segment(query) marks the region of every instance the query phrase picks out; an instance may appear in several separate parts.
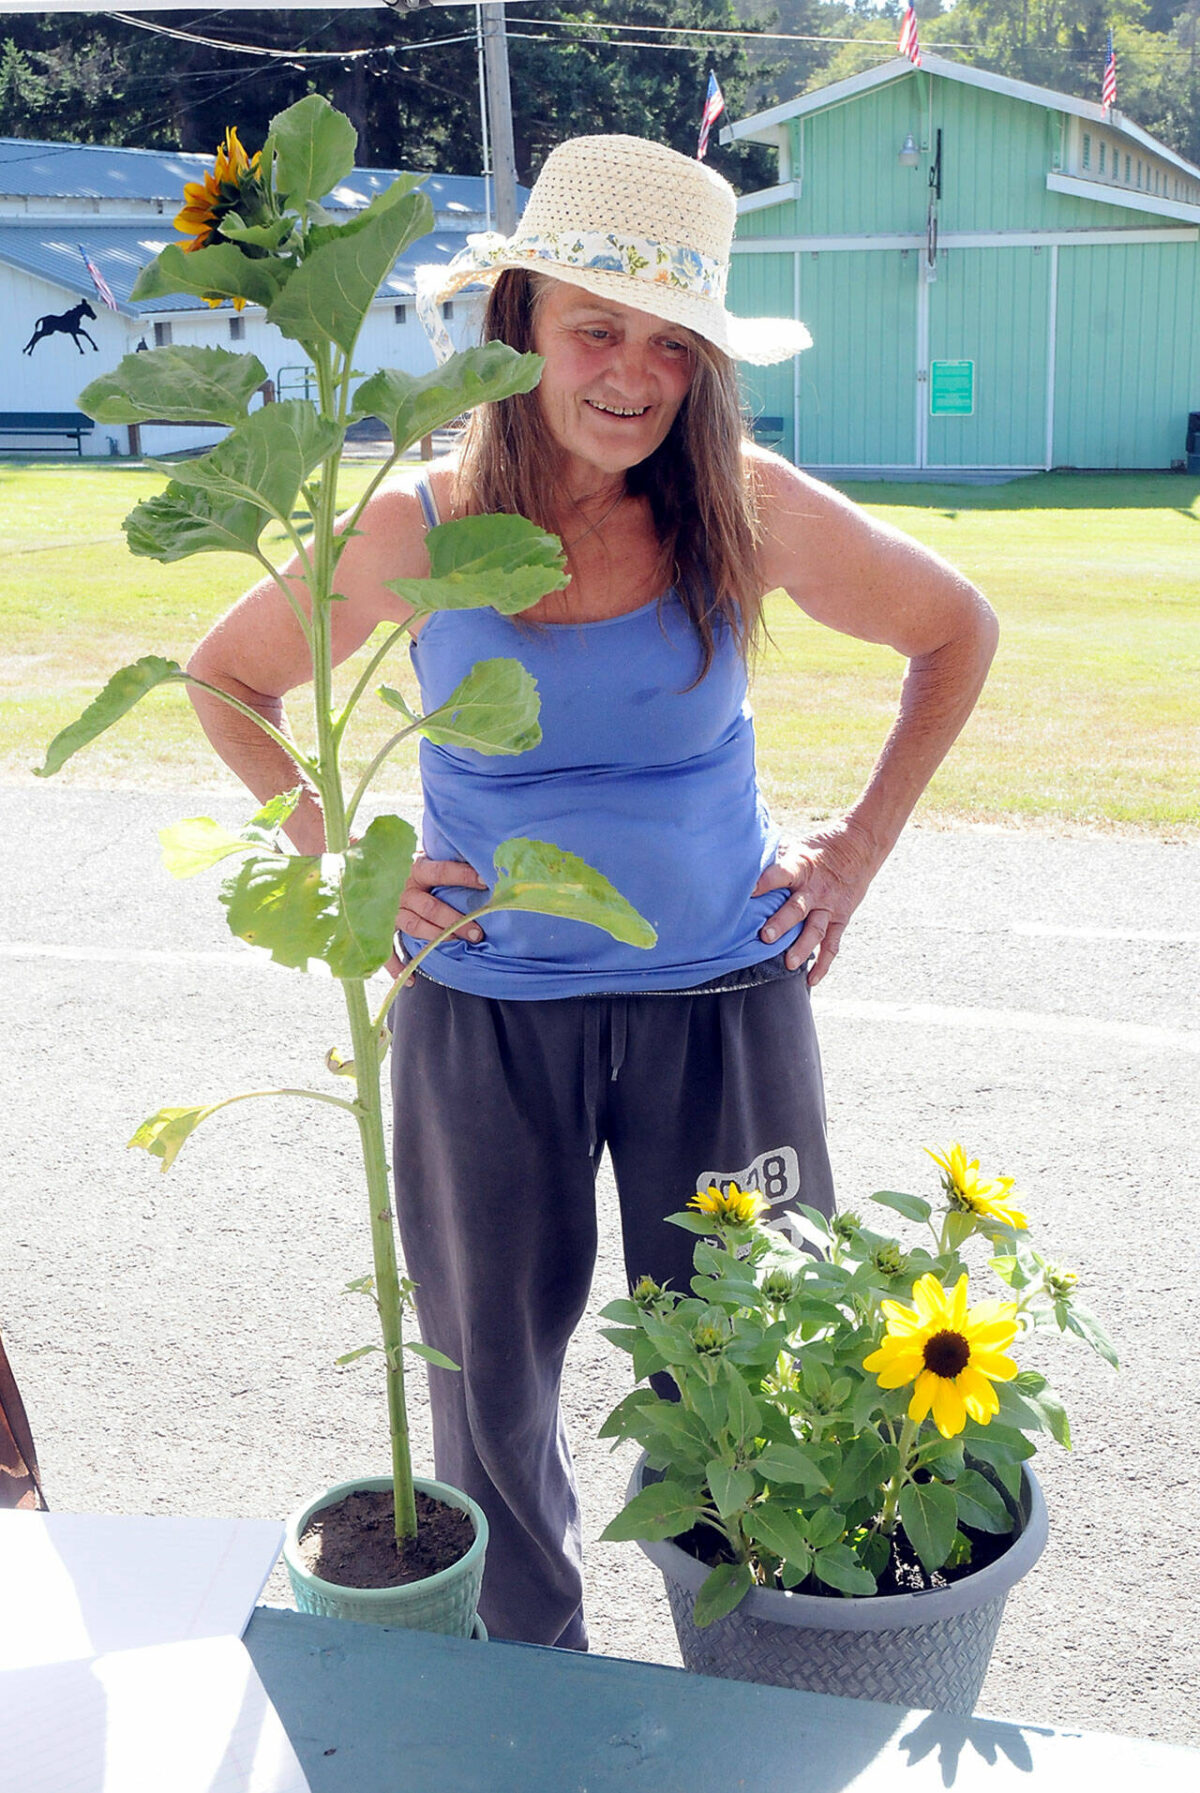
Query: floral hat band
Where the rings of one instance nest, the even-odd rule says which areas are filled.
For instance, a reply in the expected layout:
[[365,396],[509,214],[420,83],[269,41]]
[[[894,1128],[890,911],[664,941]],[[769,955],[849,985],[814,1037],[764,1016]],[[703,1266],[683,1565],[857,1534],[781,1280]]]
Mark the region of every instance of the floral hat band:
[[722,304],[729,270],[723,262],[684,245],[667,244],[640,237],[622,237],[613,232],[585,231],[568,236],[519,234],[510,240],[494,232],[469,235],[466,248],[443,267],[419,269],[416,301],[419,316],[441,361],[453,350],[440,314],[440,304],[455,291],[484,275],[524,263],[548,263],[560,268],[599,271],[674,289]]
[[509,239],[495,233],[473,234],[449,263],[416,269],[416,308],[440,361],[453,351],[439,308],[464,286],[493,284],[504,269],[534,269],[593,294],[661,318],[702,337],[733,358],[764,365],[788,359],[812,342],[804,325],[794,318],[740,318],[728,312],[725,302],[737,198],[728,183],[704,165],[650,140],[621,136],[595,136],[570,139],[548,155],[516,233]]

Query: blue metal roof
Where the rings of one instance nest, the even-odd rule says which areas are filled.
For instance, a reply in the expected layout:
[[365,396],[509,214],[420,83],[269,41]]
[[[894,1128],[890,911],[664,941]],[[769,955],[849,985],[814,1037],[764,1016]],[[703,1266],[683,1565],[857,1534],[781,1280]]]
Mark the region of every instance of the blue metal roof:
[[[135,316],[206,309],[202,300],[190,294],[132,303],[129,294],[140,270],[169,242],[179,242],[167,219],[59,227],[52,219],[15,220],[0,218],[0,261],[42,278],[72,293],[95,301],[96,292],[80,251],[81,245],[106,279],[123,314]],[[408,297],[414,292],[413,275],[416,266],[447,261],[463,247],[463,238],[453,232],[436,231],[416,242],[408,255],[398,261],[381,287],[381,296]]]
[[[212,163],[212,156],[188,152],[45,142],[0,136],[0,195],[25,198],[161,200],[175,208],[181,203],[184,183],[199,180]],[[485,215],[484,180],[477,176],[430,174],[423,176],[423,187],[439,214],[460,212],[466,219]],[[398,171],[355,168],[325,202],[333,208],[358,209],[393,182]],[[523,205],[527,192],[521,188],[518,201]]]

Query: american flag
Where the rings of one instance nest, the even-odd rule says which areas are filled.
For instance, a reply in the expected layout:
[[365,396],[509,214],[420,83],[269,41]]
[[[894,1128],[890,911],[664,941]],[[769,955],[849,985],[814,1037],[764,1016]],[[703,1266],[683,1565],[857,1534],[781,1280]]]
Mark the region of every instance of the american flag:
[[1102,102],[1105,107],[1110,109],[1115,106],[1117,97],[1117,79],[1116,58],[1111,29],[1108,35],[1108,54],[1103,76],[1102,93]]
[[702,160],[706,155],[709,137],[713,125],[726,106],[715,73],[710,72],[700,128],[697,152],[697,159]]
[[906,6],[902,19],[898,45],[898,53],[907,57],[916,67],[923,65],[918,33],[918,24],[914,7],[911,3]]
[[97,292],[106,306],[113,311],[118,311],[118,305],[107,282],[95,263],[88,255],[82,244],[79,244],[79,250]]

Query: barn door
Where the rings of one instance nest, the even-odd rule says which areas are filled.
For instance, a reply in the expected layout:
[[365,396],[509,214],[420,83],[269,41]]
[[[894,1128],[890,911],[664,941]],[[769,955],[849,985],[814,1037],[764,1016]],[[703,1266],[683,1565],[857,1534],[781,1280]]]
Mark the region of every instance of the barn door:
[[935,281],[923,283],[922,307],[927,306],[927,329],[918,331],[918,420],[920,464],[932,468],[1032,468],[1044,465],[1047,438],[1051,251],[1036,246],[945,250],[937,257]]
[[800,252],[798,258],[798,313],[811,330],[814,345],[796,363],[798,406],[795,461],[809,467],[866,466],[915,467],[917,448],[912,400],[912,350],[917,320],[918,251],[890,250]]

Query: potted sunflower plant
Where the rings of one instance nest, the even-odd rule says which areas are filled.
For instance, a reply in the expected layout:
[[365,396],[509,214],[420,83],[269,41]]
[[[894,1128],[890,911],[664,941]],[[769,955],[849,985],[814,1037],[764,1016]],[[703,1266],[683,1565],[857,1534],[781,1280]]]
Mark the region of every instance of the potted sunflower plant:
[[[411,1353],[452,1370],[457,1366],[404,1330],[414,1291],[398,1265],[380,1089],[390,1003],[425,955],[421,952],[381,995],[367,984],[390,960],[397,909],[417,843],[407,820],[381,813],[364,826],[360,810],[389,754],[414,733],[486,754],[520,754],[540,740],[536,683],[514,659],[478,663],[436,713],[418,716],[387,686],[378,695],[397,714],[395,731],[364,765],[353,763],[351,726],[387,655],[405,640],[408,623],[381,632],[348,699],[334,701],[330,631],[339,555],[371,496],[412,445],[477,404],[534,388],[542,360],[495,343],[461,353],[425,377],[385,368],[366,377],[355,369],[355,346],[375,293],[401,253],[432,227],[432,208],[413,177],[402,177],[347,221],[328,216],[319,203],[353,168],[356,133],[347,119],[314,94],[275,118],[263,150],[250,157],[231,128],[205,181],[189,185],[176,224],[187,240],[166,246],[138,277],[135,299],[195,293],[211,304],[253,302],[309,359],[317,397],[248,408],[266,373],[254,355],[176,345],[130,356],[84,391],[79,404],[99,422],[132,424],[152,419],[227,424],[229,433],[207,455],[169,465],[166,490],[138,505],[124,523],[130,551],[166,564],[203,552],[241,553],[276,582],[311,650],[313,705],[307,741],[294,742],[222,689],[203,687],[246,716],[289,753],[304,784],[269,801],[236,833],[203,816],[173,824],[160,835],[167,870],[183,877],[236,861],[219,892],[232,933],[291,969],[323,964],[342,986],[351,1048],[325,1054],[326,1087],[264,1089],[158,1110],[132,1136],[168,1170],[194,1129],[226,1106],[257,1098],[313,1100],[344,1115],[360,1141],[373,1268],[349,1286],[372,1300],[381,1331],[342,1359],[381,1358],[390,1432],[391,1474],[352,1480],[308,1502],[290,1525],[285,1554],[299,1605],[311,1611],[467,1634],[473,1629],[486,1539],[485,1516],[462,1492],[413,1476],[405,1395],[405,1361]],[[429,531],[430,578],[393,584],[416,618],[434,609],[490,606],[514,614],[567,582],[561,544],[521,517],[476,515]],[[518,908],[585,920],[635,945],[652,945],[655,932],[597,871],[550,844],[517,838],[500,846],[489,896],[476,913]],[[40,775],[52,774],[157,687],[199,681],[172,660],[151,654],[115,673],[89,707],[50,744]],[[392,448],[347,516],[338,519],[338,474],[348,426],[371,415],[386,423]],[[281,834],[305,787],[317,794],[325,820],[326,852],[314,857],[288,851]],[[299,604],[290,576],[268,556],[264,535],[296,558],[309,604]],[[375,1563],[360,1570],[365,1534]]]
[[[701,1190],[672,1222],[698,1235],[690,1293],[643,1281],[604,1311],[610,1341],[632,1355],[639,1383],[607,1418],[601,1435],[642,1445],[627,1504],[602,1536],[636,1541],[663,1572],[684,1663],[698,1672],[957,1712],[973,1710],[1010,1589],[1034,1564],[1046,1541],[1046,1508],[1030,1465],[1038,1434],[1070,1448],[1069,1420],[1043,1375],[1009,1355],[1035,1327],[1078,1337],[1115,1367],[1117,1358],[1097,1319],[1077,1300],[1077,1277],[1036,1250],[1009,1177],[987,1177],[959,1143],[930,1153],[941,1172],[941,1201],[884,1190],[871,1198],[924,1230],[921,1242],[904,1244],[847,1211],[830,1220],[808,1208],[789,1215],[801,1245],[771,1226],[763,1196],[732,1184]],[[973,1295],[981,1246],[1002,1294]]]

